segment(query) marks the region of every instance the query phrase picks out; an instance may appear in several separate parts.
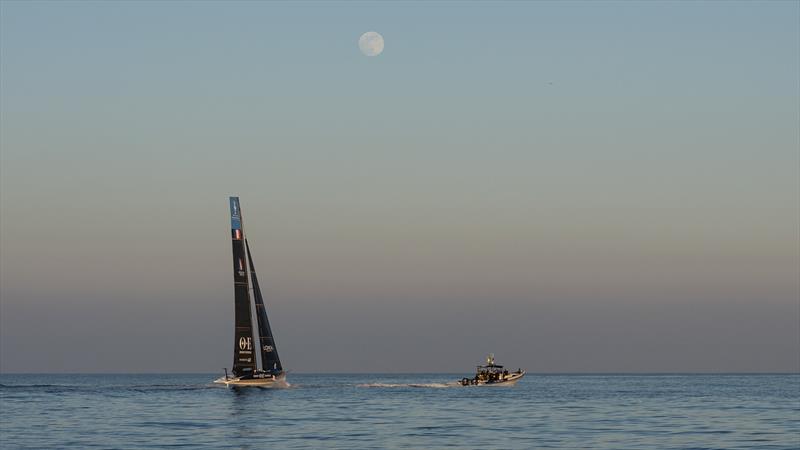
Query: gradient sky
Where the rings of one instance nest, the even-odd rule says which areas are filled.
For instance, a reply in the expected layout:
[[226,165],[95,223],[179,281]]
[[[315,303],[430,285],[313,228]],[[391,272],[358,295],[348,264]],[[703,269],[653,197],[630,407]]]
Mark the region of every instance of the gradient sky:
[[[536,372],[800,371],[800,2],[385,3],[4,2],[0,4],[0,369],[4,372],[114,372],[219,371],[232,363],[233,308],[227,196],[240,195],[246,226],[284,366],[299,372],[467,372],[491,350],[500,361]],[[371,29],[384,35],[384,54],[369,59],[358,51],[357,39]]]

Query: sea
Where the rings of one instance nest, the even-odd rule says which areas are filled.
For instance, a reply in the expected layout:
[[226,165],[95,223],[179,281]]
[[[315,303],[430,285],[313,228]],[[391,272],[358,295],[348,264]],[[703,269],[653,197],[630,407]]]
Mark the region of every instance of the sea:
[[0,449],[281,449],[304,448],[370,449],[395,448],[533,449],[538,448],[581,449],[800,449],[800,374],[726,375],[684,374],[640,375],[529,374],[514,387],[460,387],[451,383],[466,374],[289,374],[290,387],[283,389],[244,388],[232,389],[210,383],[218,374],[0,375]]

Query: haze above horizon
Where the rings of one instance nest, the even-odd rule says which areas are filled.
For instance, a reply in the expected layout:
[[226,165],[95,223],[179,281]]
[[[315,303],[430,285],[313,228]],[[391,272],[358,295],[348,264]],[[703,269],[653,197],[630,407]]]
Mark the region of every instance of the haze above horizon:
[[[231,363],[233,306],[227,195],[240,195],[246,228],[283,364],[295,372],[469,371],[491,351],[502,363],[536,372],[800,372],[800,2],[630,3],[255,3],[186,3],[0,2],[0,372],[215,372]],[[379,57],[365,57],[358,48],[358,36],[374,29],[387,43]]]

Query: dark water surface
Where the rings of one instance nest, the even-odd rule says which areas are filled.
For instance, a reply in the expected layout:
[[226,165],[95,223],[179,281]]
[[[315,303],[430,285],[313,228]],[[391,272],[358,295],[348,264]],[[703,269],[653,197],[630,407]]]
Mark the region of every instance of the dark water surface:
[[800,375],[528,375],[515,387],[449,387],[444,384],[464,375],[390,375],[329,375],[289,374],[291,389],[228,389],[210,384],[214,374],[167,375],[0,375],[0,449],[99,448],[164,448],[179,447],[209,449],[324,448],[611,448],[616,449],[683,448],[800,449]]

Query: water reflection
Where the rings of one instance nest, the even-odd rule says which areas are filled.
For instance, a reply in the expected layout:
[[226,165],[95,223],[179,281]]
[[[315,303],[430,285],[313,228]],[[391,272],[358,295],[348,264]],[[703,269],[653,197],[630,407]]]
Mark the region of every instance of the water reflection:
[[265,425],[264,421],[272,414],[265,406],[269,404],[274,390],[260,387],[229,387],[227,392],[229,396],[228,409],[230,419],[231,439],[233,448],[245,450],[250,450],[262,448],[258,443],[262,440],[270,437],[270,427]]

